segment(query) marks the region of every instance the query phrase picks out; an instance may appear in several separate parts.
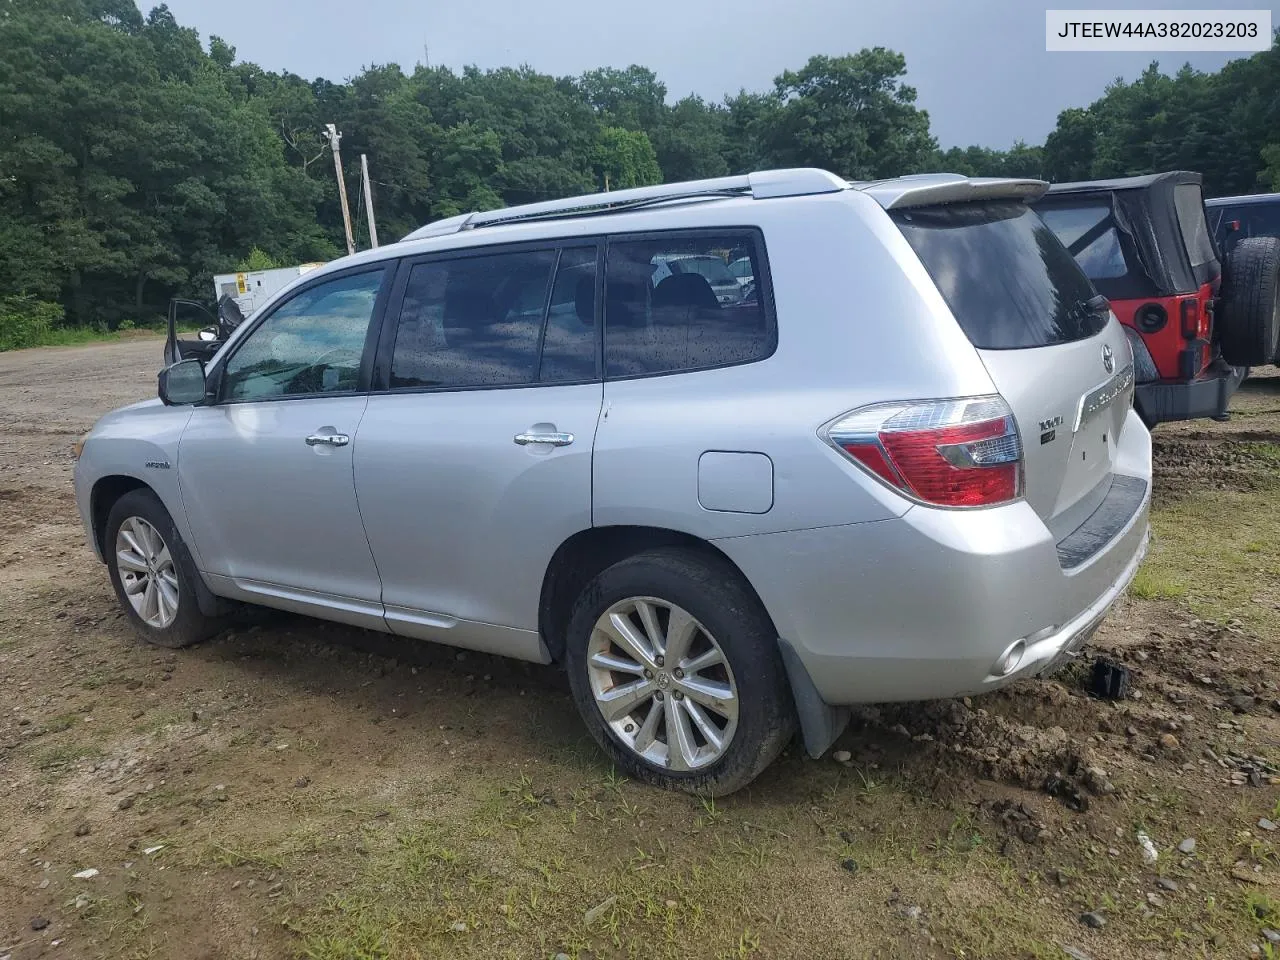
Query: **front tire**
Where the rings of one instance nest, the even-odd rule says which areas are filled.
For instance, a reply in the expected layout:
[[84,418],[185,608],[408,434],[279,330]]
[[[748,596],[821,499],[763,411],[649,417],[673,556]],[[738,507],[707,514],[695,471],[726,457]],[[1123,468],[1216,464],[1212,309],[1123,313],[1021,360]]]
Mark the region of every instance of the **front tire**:
[[567,634],[566,661],[572,693],[590,733],[616,764],[636,778],[666,788],[712,796],[726,795],[750,783],[777,756],[795,731],[795,714],[771,619],[738,572],[727,562],[691,549],[666,548],[637,554],[606,569],[588,584],[573,609]]
[[169,513],[151,490],[139,489],[128,492],[114,504],[108,516],[103,544],[110,578],[118,600],[135,630],[147,642],[167,648],[182,648],[202,641],[222,630],[223,620],[202,614],[197,598],[194,567]]

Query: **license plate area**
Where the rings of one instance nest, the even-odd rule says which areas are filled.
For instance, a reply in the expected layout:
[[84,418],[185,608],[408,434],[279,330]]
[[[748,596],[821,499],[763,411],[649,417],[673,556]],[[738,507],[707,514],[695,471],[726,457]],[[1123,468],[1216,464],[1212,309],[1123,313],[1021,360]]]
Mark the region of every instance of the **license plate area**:
[[1081,399],[1077,412],[1075,427],[1077,432],[1099,418],[1114,403],[1131,395],[1134,384],[1134,366],[1130,364],[1107,381],[1085,394]]

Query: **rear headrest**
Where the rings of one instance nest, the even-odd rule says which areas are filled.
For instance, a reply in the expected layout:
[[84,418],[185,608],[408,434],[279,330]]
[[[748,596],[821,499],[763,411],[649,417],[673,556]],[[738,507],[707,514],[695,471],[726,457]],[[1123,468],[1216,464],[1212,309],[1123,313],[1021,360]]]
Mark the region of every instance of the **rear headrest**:
[[644,304],[647,292],[647,282],[615,279],[611,274],[606,281],[605,310],[606,322],[613,326],[646,326],[647,319],[643,311],[635,308]]
[[680,307],[698,309],[719,309],[719,302],[707,278],[695,273],[671,274],[662,280],[655,289],[652,302],[655,309],[666,307]]

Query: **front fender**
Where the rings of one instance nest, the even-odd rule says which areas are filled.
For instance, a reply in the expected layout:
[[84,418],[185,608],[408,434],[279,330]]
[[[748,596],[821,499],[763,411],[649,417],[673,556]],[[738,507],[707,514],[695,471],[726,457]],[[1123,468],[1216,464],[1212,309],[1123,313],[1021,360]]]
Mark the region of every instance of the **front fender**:
[[88,434],[74,472],[77,505],[91,545],[101,560],[103,556],[95,534],[95,526],[103,520],[94,511],[94,491],[102,481],[112,478],[129,478],[150,488],[166,507],[198,566],[203,566],[195,553],[178,483],[177,459],[180,439],[192,413],[192,407],[166,406],[156,400],[119,409],[104,416]]

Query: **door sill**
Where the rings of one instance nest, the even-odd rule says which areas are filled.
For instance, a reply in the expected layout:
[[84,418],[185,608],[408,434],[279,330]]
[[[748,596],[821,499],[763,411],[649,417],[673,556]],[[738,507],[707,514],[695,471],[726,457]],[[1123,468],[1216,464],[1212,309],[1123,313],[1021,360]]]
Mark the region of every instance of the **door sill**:
[[328,594],[253,580],[206,574],[206,578],[212,591],[219,596],[382,632],[389,632],[381,603]]

